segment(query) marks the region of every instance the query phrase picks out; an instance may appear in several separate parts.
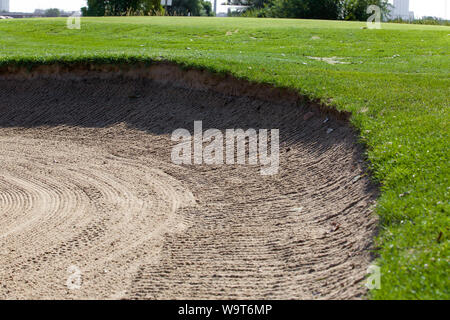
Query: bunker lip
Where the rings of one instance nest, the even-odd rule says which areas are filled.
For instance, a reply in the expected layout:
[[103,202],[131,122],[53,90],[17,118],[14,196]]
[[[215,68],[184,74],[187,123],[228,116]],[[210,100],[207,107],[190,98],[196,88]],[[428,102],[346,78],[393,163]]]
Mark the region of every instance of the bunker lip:
[[[363,285],[367,268],[372,260],[371,251],[377,223],[371,209],[377,196],[377,188],[370,182],[355,131],[349,126],[348,115],[310,103],[294,92],[251,83],[198,70],[183,70],[172,64],[162,63],[150,67],[98,65],[80,67],[42,66],[28,71],[24,69],[0,76],[0,208],[0,252],[2,263],[0,267],[0,298],[62,299],[73,298],[181,299],[344,299],[364,298],[366,291]],[[171,162],[171,133],[178,128],[191,129],[195,120],[202,120],[204,129],[260,128],[280,130],[280,169],[276,176],[260,176],[258,165],[177,165]],[[81,271],[81,286],[73,291],[66,285],[77,275],[71,273],[73,265]]]
[[168,61],[151,61],[147,62],[123,63],[119,62],[115,64],[91,62],[63,63],[33,64],[29,66],[14,65],[0,66],[0,79],[28,79],[50,77],[60,77],[76,79],[91,78],[99,78],[122,77],[136,79],[142,78],[149,79],[162,83],[169,83],[176,87],[200,90],[210,90],[218,93],[235,96],[245,96],[271,102],[279,102],[307,106],[323,114],[329,114],[338,119],[346,121],[350,119],[351,113],[344,110],[338,110],[329,104],[325,104],[317,99],[312,99],[292,89],[276,87],[271,84],[252,82],[244,79],[240,79],[228,73],[224,74],[215,73],[205,69],[188,67]]

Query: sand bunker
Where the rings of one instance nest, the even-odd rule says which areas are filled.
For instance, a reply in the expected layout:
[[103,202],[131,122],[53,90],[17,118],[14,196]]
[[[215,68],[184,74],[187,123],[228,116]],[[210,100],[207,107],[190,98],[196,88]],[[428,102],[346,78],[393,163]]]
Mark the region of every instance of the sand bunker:
[[[147,78],[71,74],[62,76],[0,79],[0,298],[42,298],[211,299],[231,298],[278,299],[359,298],[365,294],[364,278],[371,259],[370,250],[376,224],[370,210],[377,193],[365,175],[355,134],[346,122],[307,106],[301,106],[281,100],[277,103],[250,97],[232,95],[187,85],[164,83]],[[260,176],[258,165],[200,165],[182,166],[171,163],[171,133],[178,128],[192,129],[195,120],[203,120],[203,128],[278,128],[280,132],[280,170],[276,176]],[[67,283],[74,267],[81,271],[81,287],[69,289]]]

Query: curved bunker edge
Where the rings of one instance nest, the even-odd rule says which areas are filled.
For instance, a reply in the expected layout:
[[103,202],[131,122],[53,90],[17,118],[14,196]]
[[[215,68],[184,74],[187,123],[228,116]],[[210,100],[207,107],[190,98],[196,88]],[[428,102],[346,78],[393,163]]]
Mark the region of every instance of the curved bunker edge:
[[[367,293],[363,285],[367,267],[372,260],[371,251],[377,223],[371,208],[377,196],[377,188],[369,180],[356,134],[349,124],[349,114],[306,99],[294,91],[246,81],[197,69],[184,70],[172,63],[157,63],[150,65],[45,65],[32,68],[8,67],[0,72],[0,135],[5,173],[0,179],[0,184],[43,198],[42,184],[52,185],[68,194],[83,190],[87,207],[98,208],[97,199],[91,196],[92,189],[102,194],[113,181],[130,189],[112,188],[123,201],[147,201],[137,194],[152,182],[155,194],[165,195],[177,204],[164,221],[153,222],[146,227],[161,231],[150,240],[136,220],[125,229],[122,220],[111,222],[97,216],[83,216],[82,222],[73,221],[67,225],[76,235],[62,231],[59,242],[47,242],[40,233],[34,237],[44,251],[39,253],[29,250],[18,256],[11,254],[5,263],[10,271],[0,272],[0,280],[9,279],[13,269],[20,284],[12,292],[0,290],[0,296],[5,297],[146,298],[281,298],[361,298]],[[191,128],[194,120],[203,120],[203,129],[254,128],[280,128],[280,174],[271,178],[258,175],[258,166],[181,166],[170,163],[170,134],[177,128]],[[43,285],[46,273],[65,274],[69,259],[74,255],[84,257],[83,270],[88,285],[68,294],[64,284]],[[9,246],[23,246],[28,232],[39,226],[31,224],[7,240]],[[81,168],[101,182],[86,181],[83,187],[69,180],[77,180],[72,168]],[[29,176],[41,182],[28,191],[23,182],[28,179],[16,170],[17,166],[31,166]],[[57,166],[54,179],[41,173],[51,153]],[[143,209],[128,205],[117,209],[101,208],[102,212],[133,212],[131,222]],[[111,167],[105,171],[97,166],[83,165],[91,159],[100,163],[111,162]],[[141,234],[117,239],[113,234],[132,230],[131,225]],[[59,202],[55,215],[71,214],[70,207]],[[148,182],[138,181],[139,172],[152,171]],[[146,195],[163,208],[167,206],[166,200]],[[29,152],[36,155],[33,159],[16,160]],[[25,279],[40,284],[30,288],[22,283]],[[97,278],[107,265],[114,270]],[[114,243],[114,249],[104,251],[105,244]],[[107,171],[112,169],[126,172],[128,176]],[[127,258],[122,261],[117,258],[117,251]],[[91,256],[81,253],[88,246]],[[19,143],[28,147],[24,149],[13,147]],[[75,158],[69,165],[58,165]],[[50,221],[47,232],[55,227]],[[24,211],[16,206],[14,213]]]

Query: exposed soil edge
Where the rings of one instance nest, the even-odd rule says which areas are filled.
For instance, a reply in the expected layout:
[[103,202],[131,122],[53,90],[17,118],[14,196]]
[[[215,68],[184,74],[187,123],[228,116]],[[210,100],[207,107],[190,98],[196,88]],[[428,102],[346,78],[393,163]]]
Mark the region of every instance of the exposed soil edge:
[[184,68],[176,63],[164,61],[166,62],[154,62],[150,65],[142,62],[136,63],[103,64],[99,63],[47,64],[42,65],[26,66],[13,65],[0,67],[0,79],[29,79],[41,77],[70,76],[74,78],[98,77],[105,78],[121,76],[135,79],[146,78],[162,83],[169,83],[176,87],[200,90],[211,90],[222,94],[236,96],[245,96],[271,102],[293,104],[307,106],[324,114],[329,114],[340,120],[349,122],[351,112],[338,110],[332,106],[326,105],[318,100],[312,100],[293,89],[275,87],[271,84],[251,82],[247,80],[237,78],[230,74],[224,75],[191,67]]

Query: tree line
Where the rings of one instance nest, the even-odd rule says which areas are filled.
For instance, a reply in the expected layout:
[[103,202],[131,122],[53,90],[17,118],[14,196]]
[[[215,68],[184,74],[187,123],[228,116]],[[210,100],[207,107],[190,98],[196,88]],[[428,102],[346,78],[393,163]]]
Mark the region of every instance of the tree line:
[[228,3],[234,5],[242,5],[246,7],[237,11],[233,15],[257,17],[284,18],[322,19],[329,20],[353,20],[366,21],[373,13],[367,13],[367,8],[371,5],[377,5],[381,10],[381,14],[382,18],[386,17],[389,13],[391,6],[387,0],[229,0]]
[[208,16],[213,15],[211,3],[204,0],[173,0],[172,5],[165,8],[161,5],[161,0],[87,0],[87,7],[81,8],[82,16],[106,16],[147,15],[177,15]]
[[[366,20],[373,13],[367,13],[367,8],[371,5],[375,5],[380,6],[382,17],[386,17],[390,10],[390,5],[388,0],[228,0],[227,4],[244,6],[230,15],[260,17],[283,18],[293,18],[342,20]],[[87,6],[81,9],[83,16],[113,16],[136,15],[178,15],[209,16],[213,15],[211,2],[204,0],[173,0],[172,5],[165,8],[161,5],[161,0],[87,0]],[[221,0],[216,0],[220,3]]]

